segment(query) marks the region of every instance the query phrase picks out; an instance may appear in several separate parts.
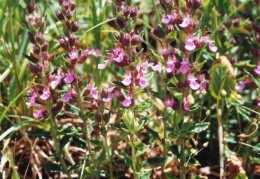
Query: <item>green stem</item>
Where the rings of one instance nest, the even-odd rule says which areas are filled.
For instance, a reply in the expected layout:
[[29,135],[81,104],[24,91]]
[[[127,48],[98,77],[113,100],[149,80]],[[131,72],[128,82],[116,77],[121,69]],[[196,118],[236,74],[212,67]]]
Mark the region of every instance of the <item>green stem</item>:
[[51,109],[52,104],[50,100],[47,105],[47,109],[49,116],[51,127],[51,132],[52,138],[54,142],[54,148],[56,152],[58,155],[59,161],[60,161],[63,168],[69,179],[71,179],[71,177],[69,171],[65,162],[61,154],[62,152],[60,146],[60,142],[56,131],[57,127],[55,120],[53,117]]
[[137,172],[136,169],[136,165],[137,163],[136,158],[136,154],[135,147],[133,142],[131,142],[131,146],[132,158],[133,169],[134,179],[138,179],[138,174],[135,172]]
[[164,177],[165,162],[167,154],[167,149],[166,136],[167,138],[166,133],[166,122],[164,118],[163,120],[163,129],[164,127],[163,131],[164,129],[163,133],[164,131],[163,138],[163,155],[164,161],[161,167],[162,178],[163,177]]
[[223,107],[220,106],[221,100],[217,100],[217,114],[218,130],[218,135],[219,151],[219,157],[220,173],[220,177],[221,179],[224,178],[224,143],[223,139],[224,137],[223,133],[222,116]]
[[105,149],[106,151],[109,164],[109,178],[111,179],[115,178],[113,176],[113,168],[112,159],[109,152],[109,148],[107,140],[107,132],[106,132],[104,137],[104,141]]
[[[84,111],[81,95],[79,87],[78,86],[80,85],[76,85],[75,87],[76,89],[77,95],[78,93],[77,98],[78,107],[80,108],[80,116],[83,121],[83,137],[84,135],[86,142],[85,140],[86,144],[86,151],[88,151],[92,161],[93,161],[93,162],[95,166],[95,160],[92,154],[90,140],[89,141],[90,137],[88,136],[90,136],[88,128],[87,118],[85,118],[84,114],[83,110]],[[95,177],[91,176],[90,178],[92,179]]]
[[180,177],[182,179],[186,179],[186,174],[185,159],[186,161],[185,152],[185,142],[184,138],[181,138],[181,162]]

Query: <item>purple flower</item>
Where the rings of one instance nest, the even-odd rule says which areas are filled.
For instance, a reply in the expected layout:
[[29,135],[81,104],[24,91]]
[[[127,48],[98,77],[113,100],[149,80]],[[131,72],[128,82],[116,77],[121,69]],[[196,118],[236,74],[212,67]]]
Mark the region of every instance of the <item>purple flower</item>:
[[38,96],[37,91],[35,89],[31,89],[30,93],[29,94],[29,101],[27,102],[26,103],[27,106],[31,107],[35,105],[36,103],[36,99]]
[[57,74],[54,74],[50,76],[50,80],[51,80],[50,84],[52,89],[56,88],[60,83],[64,76],[63,72],[60,70],[59,70]]
[[129,86],[131,83],[132,76],[130,70],[126,71],[124,75],[124,79],[121,81],[125,86]]
[[173,107],[175,102],[174,103],[174,98],[173,97],[169,97],[171,98],[164,101],[165,108],[166,107],[171,107],[172,108]]
[[111,102],[114,96],[114,92],[113,94],[115,87],[116,86],[112,86],[108,88],[103,89],[105,90],[104,91],[107,96],[102,99],[104,103],[105,102],[107,103]]
[[144,73],[138,73],[137,77],[137,81],[139,86],[144,88],[145,87],[149,84],[148,83],[143,74]]
[[181,63],[180,70],[179,68],[180,73],[184,74],[188,73],[189,69],[190,71],[189,62],[186,60],[182,61]]
[[171,60],[167,61],[166,66],[166,72],[168,73],[172,73],[173,72],[174,73],[176,68],[175,64],[177,60],[176,59],[174,56]]
[[133,95],[130,93],[126,95],[125,94],[124,99],[121,103],[123,106],[123,107],[127,108],[128,107],[132,104],[133,100]]
[[67,84],[71,84],[75,79],[75,75],[74,71],[69,71],[65,76],[64,80]]
[[194,90],[198,90],[200,88],[200,84],[197,82],[197,78],[192,75],[189,75],[188,78],[190,88]]
[[41,99],[45,101],[49,99],[50,95],[50,91],[49,87],[44,87],[43,92],[40,96],[40,100]]
[[255,70],[254,71],[259,77],[260,75],[260,64],[259,62]]
[[186,50],[191,51],[195,49],[196,47],[196,46],[194,42],[194,38],[192,37],[188,37],[185,42],[185,46],[184,46]]
[[107,65],[110,61],[109,60],[105,60],[104,63],[100,64],[98,64],[98,69],[104,69],[108,66]]
[[181,27],[184,28],[188,27],[191,23],[191,20],[188,14],[187,13],[183,19],[182,23],[178,25]]
[[76,93],[74,89],[72,88],[70,88],[64,96],[63,95],[62,102],[64,102],[65,103],[70,101],[73,97],[74,94]]
[[157,64],[155,65],[152,63],[149,64],[149,66],[153,69],[151,70],[160,72],[162,69],[161,65]]
[[240,83],[236,85],[235,88],[237,91],[241,91],[246,87],[244,86],[252,81],[250,78],[247,78],[243,80],[239,82]]
[[87,90],[89,91],[91,95],[94,99],[98,99],[98,94],[97,89],[91,81],[87,86]]
[[96,56],[94,57],[99,57],[101,55],[101,51],[98,49],[94,49],[96,50],[89,50],[88,54],[91,55]]
[[208,80],[205,79],[205,75],[198,75],[198,79],[200,82],[200,90],[201,92],[205,90],[207,86]]
[[172,21],[170,20],[173,20],[173,16],[168,14],[164,14],[162,19],[162,23],[167,24],[168,24]]
[[189,104],[188,97],[184,97],[183,100],[183,108],[186,112],[187,111],[190,109]]
[[79,56],[78,55],[78,51],[74,48],[69,54],[69,60],[70,58],[71,62],[75,62],[77,60]]
[[40,107],[40,108],[33,112],[33,114],[34,118],[38,119],[43,117],[43,112],[44,114],[45,110],[43,106]]
[[112,60],[118,63],[121,63],[123,60],[125,55],[126,55],[124,51],[122,50],[124,49],[122,49],[118,47],[117,49],[116,47],[116,49],[112,51],[110,58],[112,58]]
[[219,49],[214,45],[213,41],[209,40],[208,42],[208,46],[210,50],[210,51],[215,52]]

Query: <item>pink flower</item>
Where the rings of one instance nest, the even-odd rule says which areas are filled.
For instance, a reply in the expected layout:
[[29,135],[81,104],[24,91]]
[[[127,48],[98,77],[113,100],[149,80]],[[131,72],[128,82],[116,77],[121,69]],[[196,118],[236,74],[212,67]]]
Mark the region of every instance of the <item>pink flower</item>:
[[130,71],[129,70],[125,72],[124,78],[121,82],[126,86],[129,86],[131,83],[132,76]]
[[209,46],[210,51],[215,52],[219,49],[212,43],[214,42],[210,40],[208,43],[208,48]]
[[190,75],[188,76],[189,84],[190,88],[194,90],[198,90],[200,88],[200,84],[197,82],[197,78],[192,75]]
[[208,81],[208,80],[205,79],[205,75],[198,75],[198,79],[200,82],[200,90],[201,92],[206,89]]
[[196,47],[196,46],[194,42],[194,38],[192,37],[188,37],[186,40],[185,45],[186,46],[184,46],[186,50],[191,51],[195,49]]
[[31,107],[35,105],[36,103],[36,99],[38,96],[37,91],[36,93],[35,89],[32,89],[29,94],[29,101],[27,102],[26,103],[27,106]]
[[50,95],[50,91],[49,87],[44,87],[43,93],[40,95],[40,99],[44,100],[45,101],[49,99]]
[[113,92],[114,92],[115,86],[110,86],[112,87],[106,88],[105,87],[104,91],[107,96],[102,99],[104,103],[105,102],[108,103],[112,101],[113,97],[115,96]]
[[59,70],[57,74],[54,74],[50,76],[50,80],[51,80],[50,84],[53,90],[55,88],[59,85],[61,81],[64,76],[63,72],[60,70]]
[[148,84],[148,83],[143,74],[144,73],[138,73],[137,77],[137,81],[139,86],[145,88]]
[[78,55],[78,51],[75,49],[73,49],[69,54],[69,58],[71,61],[72,62],[76,61],[77,60],[79,56]]
[[191,20],[188,14],[186,15],[185,16],[183,19],[182,23],[178,25],[183,28],[184,28],[188,27],[191,23]]
[[123,107],[127,108],[128,107],[132,104],[133,100],[133,95],[132,94],[128,94],[124,96],[124,100],[120,103],[124,106]]
[[166,66],[166,72],[168,73],[172,73],[173,72],[174,73],[176,68],[175,65],[175,64],[177,61],[175,57],[174,56],[171,60],[167,61]]
[[43,112],[44,114],[45,110],[43,106],[40,107],[40,108],[33,112],[33,114],[34,118],[38,119],[43,117]]
[[104,63],[100,64],[98,64],[98,69],[104,69],[108,66],[107,65],[110,61],[109,60],[105,60]]
[[94,99],[98,99],[98,94],[97,89],[92,82],[90,82],[87,87],[87,89],[90,93],[91,95]]
[[171,98],[164,101],[165,108],[166,107],[171,107],[171,109],[174,105],[174,98],[173,97],[169,97]]
[[161,65],[157,64],[158,65],[154,65],[152,62],[149,66],[151,67],[153,71],[159,71],[159,73],[162,69]]
[[162,19],[162,23],[167,24],[168,24],[172,21],[170,20],[173,20],[173,16],[168,14],[164,14]]
[[62,102],[67,103],[68,102],[72,99],[74,94],[76,93],[74,89],[72,88],[70,88],[67,93],[63,96],[62,101]]
[[182,61],[181,63],[180,70],[179,68],[180,73],[184,74],[188,73],[189,69],[190,71],[189,62],[186,60]]
[[188,97],[184,97],[183,100],[183,107],[185,111],[188,111],[190,109],[188,99]]
[[65,76],[64,80],[67,84],[71,84],[75,79],[75,75],[74,71],[69,71]]
[[255,70],[254,71],[259,77],[260,75],[260,64],[259,62]]
[[96,56],[94,57],[99,57],[101,55],[101,51],[98,49],[94,49],[96,50],[89,50],[88,54],[91,55]]
[[121,63],[124,59],[126,55],[123,49],[119,47],[117,47],[117,48],[113,50],[110,54],[110,59],[116,62],[117,63]]
[[235,88],[237,91],[241,91],[247,86],[245,85],[249,83],[253,80],[249,79],[251,78],[247,78],[243,80],[239,82],[240,83],[236,85]]

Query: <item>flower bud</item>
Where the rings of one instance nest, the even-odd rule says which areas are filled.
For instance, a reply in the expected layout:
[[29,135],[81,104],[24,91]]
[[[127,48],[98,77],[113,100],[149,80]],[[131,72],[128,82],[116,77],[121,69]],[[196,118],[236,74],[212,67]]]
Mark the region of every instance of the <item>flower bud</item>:
[[34,45],[33,49],[34,53],[35,54],[39,54],[40,52],[40,47],[38,45]]
[[71,0],[70,3],[70,9],[71,11],[75,10],[76,6],[76,4],[75,0]]
[[59,39],[60,46],[65,49],[69,48],[68,47],[68,45],[65,39],[64,38],[60,38],[62,39]]
[[63,0],[58,0],[59,4],[62,5],[63,4]]
[[103,115],[103,119],[107,124],[109,121],[110,117],[110,113],[108,113],[110,112],[106,113]]
[[129,34],[130,33],[126,33],[123,35],[122,42],[124,45],[129,45],[131,37]]
[[80,23],[78,22],[74,22],[71,29],[73,33],[74,32],[78,31],[79,27],[80,27]]
[[44,41],[42,33],[38,33],[35,38],[37,42],[41,44],[42,42],[43,44],[43,39]]
[[59,10],[57,10],[56,13],[57,18],[61,21],[64,20],[64,17],[61,11]]
[[209,116],[211,112],[212,111],[208,110],[206,112],[206,116]]
[[163,33],[161,28],[159,27],[155,27],[157,28],[152,29],[152,31],[151,31],[156,37],[161,38],[163,37]]
[[36,8],[36,4],[32,3],[29,3],[27,7],[27,10],[29,14],[33,13],[34,12]]
[[31,32],[28,33],[28,38],[31,43],[34,44],[36,43],[35,37],[33,33]]
[[133,45],[137,45],[141,42],[141,38],[140,35],[134,34],[133,36],[132,34],[131,43]]
[[100,114],[96,114],[95,117],[95,118],[97,122],[101,122],[102,116]]
[[62,6],[63,6],[67,11],[69,7],[69,3],[68,0],[63,0]]
[[137,16],[138,12],[138,9],[136,8],[134,8],[130,10],[130,17],[132,17],[132,18]]
[[126,18],[130,13],[130,11],[129,7],[127,7],[123,10],[123,14]]
[[41,48],[42,52],[46,52],[48,49],[48,43],[46,41],[43,46]]
[[76,38],[75,34],[71,33],[69,36],[69,42],[71,46],[74,46],[76,42]]
[[71,19],[73,15],[71,10],[67,10],[66,13],[66,17],[70,20]]
[[227,93],[223,88],[221,91],[222,96],[224,96],[224,98],[227,94]]

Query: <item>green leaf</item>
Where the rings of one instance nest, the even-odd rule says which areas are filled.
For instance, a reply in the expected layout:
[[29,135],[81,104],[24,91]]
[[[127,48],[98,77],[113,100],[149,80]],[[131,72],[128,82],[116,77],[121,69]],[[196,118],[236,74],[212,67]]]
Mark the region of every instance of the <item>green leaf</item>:
[[0,83],[4,82],[3,81],[8,75],[10,73],[13,66],[11,63],[8,68],[4,71],[5,72],[1,74],[0,77]]
[[194,133],[199,133],[208,129],[210,124],[209,122],[204,122],[200,123],[197,123],[190,128],[189,133],[193,134]]
[[166,158],[162,157],[151,157],[153,158],[148,158],[147,161],[150,165],[155,166],[160,166],[164,164],[166,160]]
[[149,145],[143,144],[144,143],[140,143],[135,146],[137,151],[136,152],[136,157],[137,157],[143,154],[149,149]]
[[226,93],[225,97],[229,97],[230,95],[234,90],[235,84],[234,71],[232,66],[228,59],[225,56],[221,56],[217,61],[217,62],[213,64],[210,70],[210,77],[209,88],[212,96],[217,99],[221,99],[222,97],[222,93],[221,95],[222,90],[225,90]]
[[135,130],[135,120],[134,113],[130,110],[125,110],[122,117],[124,123],[128,130],[133,133]]
[[43,163],[42,166],[44,169],[52,173],[61,172],[62,171],[62,167],[60,165],[50,162],[45,162],[47,163]]
[[140,179],[150,179],[152,172],[152,170],[150,170],[148,171],[143,173],[140,177]]

